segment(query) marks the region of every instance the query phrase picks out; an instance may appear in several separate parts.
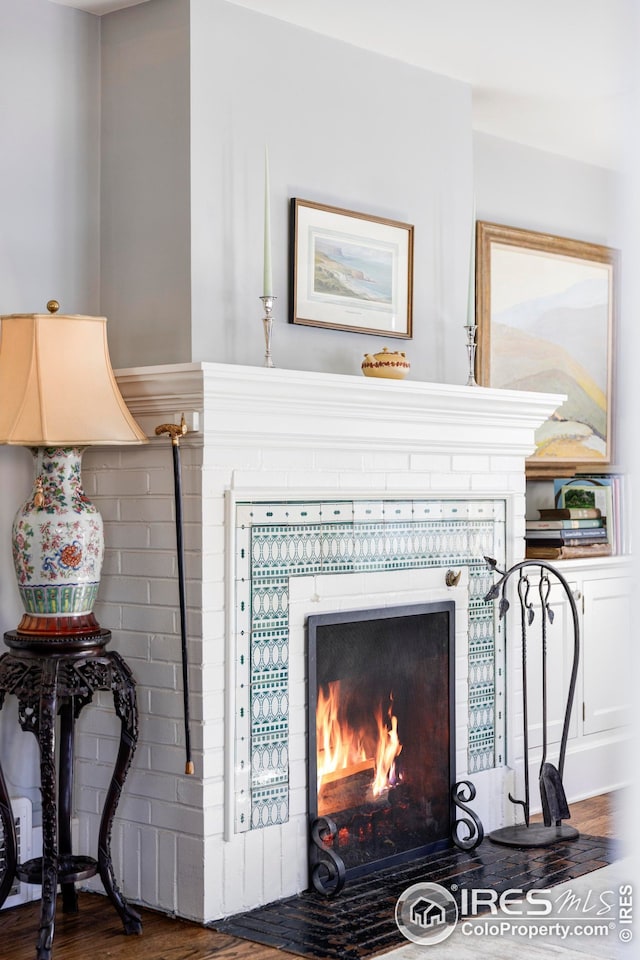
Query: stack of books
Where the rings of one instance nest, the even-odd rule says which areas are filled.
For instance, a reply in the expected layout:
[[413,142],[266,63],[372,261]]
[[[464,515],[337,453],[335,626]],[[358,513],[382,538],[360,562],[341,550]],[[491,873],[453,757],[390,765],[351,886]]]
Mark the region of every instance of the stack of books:
[[544,559],[553,560],[608,556],[612,554],[612,545],[609,539],[606,524],[599,507],[557,507],[539,510],[540,520],[526,521],[526,557],[532,559]]
[[607,532],[607,538],[612,548],[613,554],[621,554],[630,552],[629,526],[625,510],[626,490],[625,477],[621,474],[612,473],[607,475],[589,474],[579,474],[571,480],[563,479],[554,479],[554,506],[559,507],[599,507]]

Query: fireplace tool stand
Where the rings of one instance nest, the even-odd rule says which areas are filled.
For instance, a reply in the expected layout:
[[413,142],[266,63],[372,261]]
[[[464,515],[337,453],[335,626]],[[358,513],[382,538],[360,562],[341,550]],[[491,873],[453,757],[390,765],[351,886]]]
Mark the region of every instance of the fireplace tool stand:
[[[562,823],[570,814],[562,781],[569,727],[577,677],[580,641],[578,613],[570,587],[556,568],[542,560],[519,562],[505,572],[498,570],[495,560],[485,557],[489,565],[500,577],[485,597],[487,601],[500,597],[499,616],[504,618],[509,608],[506,592],[507,583],[514,574],[518,574],[517,589],[520,609],[522,644],[523,728],[524,758],[524,800],[515,798],[509,793],[509,801],[523,808],[525,823],[504,827],[489,833],[489,840],[508,846],[528,847],[549,846],[559,841],[577,839],[580,833],[574,828]],[[559,751],[557,769],[548,759],[547,627],[553,622],[553,610],[550,605],[552,578],[558,582],[564,591],[572,612],[574,645],[572,666]],[[539,785],[544,823],[530,824],[529,726],[527,671],[529,631],[536,616],[530,594],[533,589],[537,589],[541,620],[540,632],[541,646],[542,753],[539,771]],[[532,572],[537,580],[537,588],[530,581]]]

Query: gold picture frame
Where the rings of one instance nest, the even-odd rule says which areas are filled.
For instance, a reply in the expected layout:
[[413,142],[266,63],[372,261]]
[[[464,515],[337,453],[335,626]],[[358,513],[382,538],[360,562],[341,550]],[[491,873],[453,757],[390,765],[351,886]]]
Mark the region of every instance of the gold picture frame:
[[567,399],[536,433],[536,450],[527,462],[527,474],[570,471],[582,466],[601,470],[612,464],[612,401],[613,353],[619,262],[619,251],[605,246],[478,220],[476,227],[476,308],[477,336],[476,377],[480,385],[567,395]]
[[413,246],[413,225],[292,197],[290,209],[290,323],[405,339],[412,338]]

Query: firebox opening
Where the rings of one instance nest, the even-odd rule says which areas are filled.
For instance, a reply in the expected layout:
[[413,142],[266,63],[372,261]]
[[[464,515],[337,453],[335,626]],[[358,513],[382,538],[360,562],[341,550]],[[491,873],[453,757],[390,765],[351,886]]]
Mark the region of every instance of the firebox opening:
[[453,600],[361,611],[345,611],[308,617],[308,806],[311,823],[319,816],[332,818],[338,831],[331,844],[352,877],[384,865],[407,860],[449,845],[452,819],[451,787],[455,777],[454,708],[454,665],[455,605]]

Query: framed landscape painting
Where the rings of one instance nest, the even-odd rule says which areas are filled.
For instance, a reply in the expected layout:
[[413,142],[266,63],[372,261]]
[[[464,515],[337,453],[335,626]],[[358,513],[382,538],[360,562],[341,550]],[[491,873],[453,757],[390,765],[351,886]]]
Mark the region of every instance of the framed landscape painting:
[[618,251],[608,247],[480,221],[476,224],[476,316],[478,327],[477,380],[484,386],[567,395],[567,399],[536,432],[536,448],[526,467],[529,473],[548,473],[551,468],[604,467],[612,463],[611,393],[618,257]]
[[290,250],[291,254],[290,281],[291,323],[399,338],[412,338],[412,294],[413,226],[402,222],[381,218],[293,198],[291,204]]

